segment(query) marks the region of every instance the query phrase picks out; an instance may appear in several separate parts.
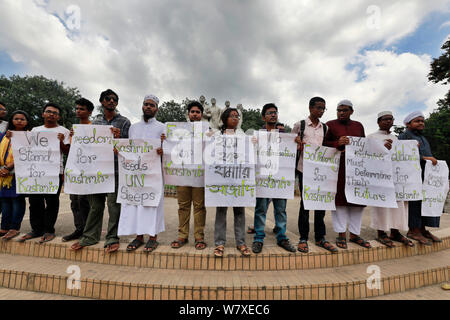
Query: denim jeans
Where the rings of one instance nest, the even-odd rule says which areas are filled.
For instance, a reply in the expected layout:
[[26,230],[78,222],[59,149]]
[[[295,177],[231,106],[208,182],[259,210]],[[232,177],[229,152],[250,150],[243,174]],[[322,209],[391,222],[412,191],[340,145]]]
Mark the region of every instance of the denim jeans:
[[[265,237],[264,227],[265,228],[267,210],[269,205],[269,198],[256,198],[256,202],[254,220],[254,225],[255,231],[254,242],[263,242]],[[286,231],[287,216],[286,211],[286,199],[271,199],[274,207],[275,223],[276,237],[278,244],[280,241],[289,239],[285,236]]]
[[19,195],[18,197],[10,198],[2,198],[1,205],[2,212],[1,227],[2,230],[20,230],[21,225],[25,212],[26,206],[25,197]]

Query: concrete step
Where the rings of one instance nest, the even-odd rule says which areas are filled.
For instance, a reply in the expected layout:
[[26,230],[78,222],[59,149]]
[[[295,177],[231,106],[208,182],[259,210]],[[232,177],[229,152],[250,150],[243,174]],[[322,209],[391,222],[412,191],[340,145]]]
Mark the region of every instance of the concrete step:
[[70,296],[61,295],[57,294],[52,294],[37,292],[21,290],[2,288],[0,288],[0,301],[9,300],[88,300],[88,298],[82,298]]
[[[211,271],[177,269],[143,268],[106,264],[67,261],[61,259],[43,258],[6,254],[0,254],[0,287],[80,297],[100,299],[138,299],[161,300],[174,299],[193,300],[279,300],[332,300],[358,299],[395,293],[449,281],[450,250],[443,250],[436,252],[403,258],[378,261],[375,266],[380,272],[380,288],[368,288],[367,281],[371,275],[368,270],[372,263],[357,264],[333,268],[324,268],[303,270],[259,271]],[[80,290],[69,289],[66,284],[71,273],[67,269],[74,264],[80,271]]]
[[174,250],[167,245],[160,245],[157,250],[149,254],[140,249],[134,252],[126,252],[126,243],[122,243],[118,253],[106,254],[103,247],[105,242],[76,251],[69,249],[73,242],[62,242],[60,237],[48,243],[39,244],[38,240],[32,240],[22,243],[15,240],[7,241],[0,241],[0,253],[45,258],[51,258],[71,261],[148,268],[192,270],[238,271],[264,271],[287,270],[301,270],[347,266],[356,264],[373,263],[388,260],[429,254],[433,252],[438,252],[450,248],[450,228],[435,230],[434,234],[442,239],[442,243],[435,243],[431,246],[423,246],[414,241],[416,245],[412,249],[396,242],[396,247],[390,249],[374,240],[370,241],[374,248],[366,249],[349,242],[347,251],[339,249],[337,254],[332,254],[326,250],[317,246],[310,242],[310,250],[309,254],[295,253],[289,253],[277,246],[265,245],[262,252],[257,255],[253,254],[249,257],[242,257],[234,247],[226,247],[224,257],[217,259],[213,253],[213,248],[209,247],[200,251],[191,246],[186,246]]
[[386,295],[382,296],[367,298],[364,300],[450,300],[450,290],[442,290],[442,284],[438,284],[436,285],[428,286],[403,292]]

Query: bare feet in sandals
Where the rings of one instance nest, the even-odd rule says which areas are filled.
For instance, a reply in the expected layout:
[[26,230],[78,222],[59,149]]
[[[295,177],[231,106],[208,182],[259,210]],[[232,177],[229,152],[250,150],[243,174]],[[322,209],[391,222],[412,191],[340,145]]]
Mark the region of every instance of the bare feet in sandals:
[[81,245],[80,242],[75,242],[71,247],[72,250],[77,251],[82,249],[83,248],[85,247]]
[[106,253],[112,253],[117,252],[120,246],[120,244],[118,243],[115,243],[107,245],[106,249]]
[[173,241],[171,244],[171,248],[177,249],[182,247],[186,244],[188,243],[188,239],[178,238],[178,239]]

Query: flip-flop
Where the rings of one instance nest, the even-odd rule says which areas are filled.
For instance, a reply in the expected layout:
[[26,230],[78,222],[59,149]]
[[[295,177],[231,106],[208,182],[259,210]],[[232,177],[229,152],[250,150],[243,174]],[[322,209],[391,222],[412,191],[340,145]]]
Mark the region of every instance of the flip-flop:
[[84,248],[85,247],[78,242],[77,242],[75,243],[70,247],[72,251],[73,250],[76,251],[80,250]]
[[24,241],[40,237],[43,236],[32,232],[30,232],[26,234],[20,238],[19,238],[18,242],[24,242]]
[[[115,243],[107,245],[106,252],[107,253],[112,253],[117,252],[120,247],[120,244],[118,243]],[[113,247],[114,245],[114,249]]]
[[44,234],[44,235],[39,242],[39,243],[43,243],[48,242],[54,239],[55,238],[55,234],[49,233],[48,233]]
[[20,232],[16,230],[9,230],[11,231],[7,231],[9,232],[3,236],[2,239],[6,241],[10,240],[14,238],[20,234]]
[[140,246],[144,245],[144,242],[137,238],[135,238],[131,243],[130,242],[125,250],[129,252],[134,251],[140,247]]

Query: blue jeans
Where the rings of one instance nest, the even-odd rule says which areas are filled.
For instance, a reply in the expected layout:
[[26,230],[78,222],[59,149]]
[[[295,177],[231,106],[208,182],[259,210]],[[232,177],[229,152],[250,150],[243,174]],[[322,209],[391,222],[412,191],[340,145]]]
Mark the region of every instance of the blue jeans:
[[24,196],[17,196],[19,197],[10,198],[4,197],[1,202],[2,208],[2,212],[1,229],[6,230],[20,230],[21,224],[25,213],[26,205]]
[[[266,215],[269,204],[269,199],[265,198],[257,198],[256,201],[254,221],[255,234],[254,238],[254,242],[264,242],[265,234],[264,230],[266,221]],[[276,234],[277,244],[283,240],[288,240],[285,234],[286,232],[286,226],[287,220],[286,207],[287,199],[271,199],[274,207],[275,223]]]

